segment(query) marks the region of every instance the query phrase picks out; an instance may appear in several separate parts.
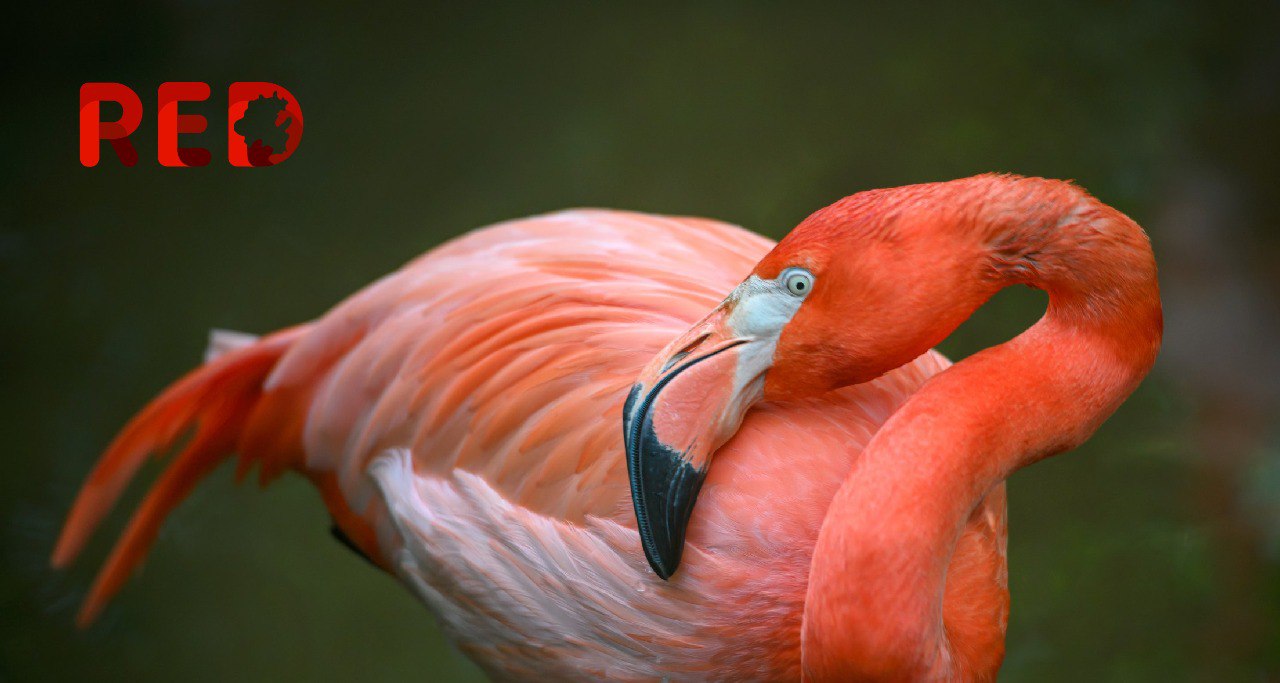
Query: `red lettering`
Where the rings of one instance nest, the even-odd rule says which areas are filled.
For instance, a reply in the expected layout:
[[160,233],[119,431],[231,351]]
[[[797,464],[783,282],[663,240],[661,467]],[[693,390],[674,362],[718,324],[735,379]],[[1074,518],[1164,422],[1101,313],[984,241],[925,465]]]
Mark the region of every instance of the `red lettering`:
[[[95,166],[99,163],[101,141],[108,141],[124,165],[132,167],[137,163],[138,153],[128,138],[141,124],[143,108],[137,93],[120,83],[85,83],[80,90],[79,146],[81,163],[87,167]],[[100,121],[100,105],[102,101],[116,102],[123,108],[119,121],[105,122]]]
[[207,121],[203,115],[179,113],[179,102],[195,102],[207,100],[210,94],[210,86],[201,82],[167,82],[160,86],[158,92],[158,117],[157,121],[158,137],[157,157],[161,164],[168,167],[196,167],[208,165],[211,158],[210,150],[199,147],[179,147],[179,134],[196,134],[206,131]]

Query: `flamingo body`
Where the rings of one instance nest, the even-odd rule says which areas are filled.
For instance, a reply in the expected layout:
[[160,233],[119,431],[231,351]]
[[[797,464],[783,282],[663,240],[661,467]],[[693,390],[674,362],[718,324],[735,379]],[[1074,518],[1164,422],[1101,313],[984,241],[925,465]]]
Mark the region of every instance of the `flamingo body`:
[[[747,416],[736,436],[717,452],[689,528],[683,564],[670,581],[660,580],[645,564],[630,503],[620,418],[630,385],[653,355],[721,300],[774,245],[737,227],[707,220],[582,209],[501,224],[444,244],[360,292],[316,321],[226,352],[170,391],[123,433],[82,492],[54,558],[59,565],[73,557],[147,452],[163,446],[193,422],[202,425],[196,439],[137,517],[85,605],[91,619],[141,558],[163,516],[198,478],[232,449],[241,453],[241,469],[257,463],[265,480],[290,469],[314,480],[339,527],[376,563],[396,575],[437,615],[452,640],[492,676],[506,679],[680,679],[771,680],[800,679],[806,594],[814,546],[831,500],[880,426],[930,378],[950,364],[932,351],[871,382],[792,402],[762,404]],[[1001,484],[985,495],[966,523],[949,566],[943,617],[947,628],[966,648],[967,672],[974,678],[993,677],[1002,657],[1008,599],[1005,581],[1005,494]],[[227,398],[219,413],[198,412],[216,382]]]

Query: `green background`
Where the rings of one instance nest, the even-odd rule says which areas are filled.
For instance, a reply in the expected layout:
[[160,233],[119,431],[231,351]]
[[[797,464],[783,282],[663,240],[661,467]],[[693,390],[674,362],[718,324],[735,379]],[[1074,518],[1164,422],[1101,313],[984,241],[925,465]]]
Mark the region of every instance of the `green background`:
[[[1148,228],[1160,260],[1168,325],[1165,349],[1150,379],[1087,446],[1019,473],[1010,482],[1010,581],[1013,597],[1005,680],[1270,680],[1280,676],[1280,437],[1277,427],[1280,257],[1280,3],[1067,3],[1014,9],[976,2],[910,7],[731,3],[639,9],[611,3],[471,9],[331,3],[281,4],[188,0],[42,11],[10,7],[0,161],[0,458],[0,680],[465,680],[479,672],[442,642],[430,615],[404,590],[331,540],[319,497],[296,476],[262,492],[221,470],[171,518],[147,566],[93,629],[72,627],[73,610],[126,515],[120,510],[72,572],[52,573],[45,558],[76,488],[116,428],[160,388],[198,361],[210,326],[262,332],[316,316],[342,297],[446,238],[490,222],[570,206],[590,205],[717,217],[778,237],[811,211],[854,191],[997,170],[1074,179]],[[295,156],[274,169],[231,169],[222,143],[226,85],[235,80],[277,81],[301,100],[307,132]],[[120,81],[138,90],[146,107],[136,168],[122,168],[108,152],[98,168],[82,168],[76,157],[76,100],[81,82]],[[210,118],[211,167],[174,171],[155,164],[155,90],[165,80],[200,80],[214,86],[211,102],[186,109]],[[1004,292],[942,346],[956,358],[1008,338],[1035,319],[1044,301],[1029,290]]]

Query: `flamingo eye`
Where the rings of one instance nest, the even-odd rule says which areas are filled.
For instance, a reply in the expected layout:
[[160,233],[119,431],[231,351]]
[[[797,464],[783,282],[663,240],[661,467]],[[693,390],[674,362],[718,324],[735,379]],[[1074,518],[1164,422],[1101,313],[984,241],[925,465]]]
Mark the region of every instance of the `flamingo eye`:
[[791,294],[798,297],[806,297],[814,285],[814,276],[808,271],[802,268],[787,268],[780,276],[779,279]]

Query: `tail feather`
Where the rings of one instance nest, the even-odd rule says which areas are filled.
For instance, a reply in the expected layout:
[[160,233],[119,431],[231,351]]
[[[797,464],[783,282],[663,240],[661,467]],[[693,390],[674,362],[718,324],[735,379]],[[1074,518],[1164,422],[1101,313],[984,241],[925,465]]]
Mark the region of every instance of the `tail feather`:
[[[99,461],[79,493],[54,550],[51,563],[58,568],[67,566],[82,550],[89,537],[118,500],[123,490],[149,455],[163,456],[181,436],[195,429],[191,440],[169,465],[138,508],[98,576],[76,619],[82,626],[92,622],[144,558],[166,517],[199,481],[238,448],[243,431],[261,397],[265,379],[304,328],[292,328],[228,352],[192,372],[163,392],[126,425]],[[276,471],[286,468],[285,463],[261,462],[265,469]],[[254,453],[252,458],[261,460],[273,454]],[[241,455],[249,462],[249,452]]]

